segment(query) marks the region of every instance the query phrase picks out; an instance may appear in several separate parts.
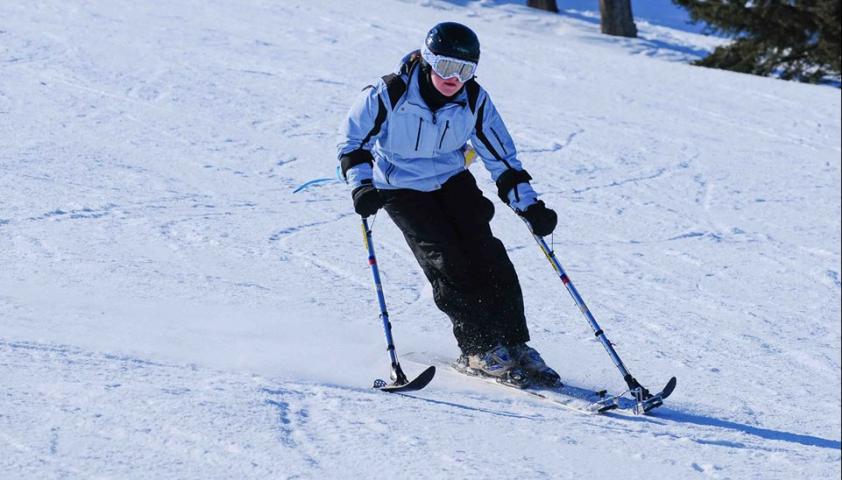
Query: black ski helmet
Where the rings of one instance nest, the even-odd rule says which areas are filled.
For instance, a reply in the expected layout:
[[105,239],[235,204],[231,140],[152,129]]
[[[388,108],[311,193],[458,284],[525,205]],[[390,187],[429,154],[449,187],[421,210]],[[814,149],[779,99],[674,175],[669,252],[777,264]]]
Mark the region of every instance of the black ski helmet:
[[480,44],[477,36],[471,29],[464,25],[453,22],[445,22],[435,25],[428,33],[425,42],[425,46],[434,54],[455,58],[475,63],[478,63],[480,55]]

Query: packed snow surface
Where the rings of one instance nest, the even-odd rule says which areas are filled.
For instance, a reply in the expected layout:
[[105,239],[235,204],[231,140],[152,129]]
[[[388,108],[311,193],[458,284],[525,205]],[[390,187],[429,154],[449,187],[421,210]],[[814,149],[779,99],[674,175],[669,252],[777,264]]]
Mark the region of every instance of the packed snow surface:
[[[507,1],[427,0],[180,0],[172,2],[5,0],[0,9],[0,478],[485,478],[722,478],[747,479],[840,478],[840,91],[687,65],[723,41],[668,22],[659,25],[649,8],[637,40],[601,36],[593,9],[550,14]],[[393,396],[369,388],[389,370],[378,309],[360,229],[346,186],[327,182],[293,194],[297,185],[334,175],[337,126],[361,88],[389,72],[404,53],[419,47],[429,26],[449,19],[474,27],[483,43],[479,79],[493,97],[545,202],[560,213],[559,227],[549,242],[632,374],[654,390],[676,375],[680,386],[665,406],[648,417],[582,415],[447,371],[446,362],[458,354],[448,320],[434,306],[429,288],[400,233],[384,213],[376,218],[373,233],[399,357],[410,376],[435,363],[440,371],[427,390]],[[480,164],[471,169],[498,209],[492,227],[505,244],[521,278],[533,345],[574,385],[622,391],[625,384],[520,220],[496,199],[495,187]]]

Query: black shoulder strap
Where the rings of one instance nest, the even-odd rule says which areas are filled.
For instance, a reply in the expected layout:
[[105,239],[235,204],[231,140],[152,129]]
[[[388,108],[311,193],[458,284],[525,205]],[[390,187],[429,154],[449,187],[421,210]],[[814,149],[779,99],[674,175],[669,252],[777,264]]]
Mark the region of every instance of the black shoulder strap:
[[470,108],[472,113],[476,113],[476,106],[478,99],[480,91],[480,87],[478,83],[474,79],[470,79],[465,83],[465,87],[468,99],[468,104]]
[[397,103],[407,90],[407,84],[402,80],[401,76],[395,73],[394,73],[383,76],[382,78],[386,86],[390,101],[391,107],[394,108]]
[[386,85],[392,109],[394,108],[400,99],[405,93],[407,89],[407,84],[402,80],[402,75],[407,75],[410,79],[415,66],[418,64],[421,57],[419,49],[408,54],[407,59],[401,66],[398,73],[392,73],[381,77]]

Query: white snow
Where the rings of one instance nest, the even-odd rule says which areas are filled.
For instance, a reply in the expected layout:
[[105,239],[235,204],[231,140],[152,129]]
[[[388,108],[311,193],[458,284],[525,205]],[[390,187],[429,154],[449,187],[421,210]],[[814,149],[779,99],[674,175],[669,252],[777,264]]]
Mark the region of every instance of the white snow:
[[[686,65],[724,40],[676,27],[673,9],[660,24],[651,7],[638,23],[641,39],[618,39],[600,35],[592,13],[579,6],[557,16],[505,1],[381,0],[104,2],[6,0],[0,11],[0,478],[480,478],[840,478],[840,342],[840,91]],[[296,185],[334,173],[336,128],[358,91],[390,70],[404,53],[418,47],[431,24],[458,20],[477,30],[484,49],[478,78],[494,98],[545,201],[561,215],[553,243],[558,256],[633,375],[654,390],[675,374],[680,384],[666,406],[647,417],[581,415],[441,370],[427,390],[409,395],[390,395],[370,390],[372,379],[388,375],[388,361],[360,228],[345,186],[330,183],[293,194]],[[497,209],[493,230],[503,240],[520,275],[534,344],[571,384],[622,391],[624,383],[519,219],[498,202],[488,174],[478,164],[471,168]],[[448,320],[434,307],[429,288],[396,227],[382,214],[374,222],[374,236],[399,355],[408,374],[457,355]]]

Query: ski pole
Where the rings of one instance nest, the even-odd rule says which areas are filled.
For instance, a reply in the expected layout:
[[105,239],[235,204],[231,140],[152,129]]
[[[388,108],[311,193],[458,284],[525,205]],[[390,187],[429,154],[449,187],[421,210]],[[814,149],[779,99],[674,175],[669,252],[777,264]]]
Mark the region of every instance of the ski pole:
[[391,325],[387,310],[377,263],[372,240],[372,232],[370,228],[366,217],[361,217],[364,239],[368,252],[368,259],[371,269],[374,281],[381,313],[381,317],[391,363],[391,378],[394,382],[394,386],[406,385],[408,381],[398,361],[391,330]]
[[[622,375],[632,394],[639,403],[652,397],[649,391],[645,388],[631,375],[601,328],[564,270],[561,264],[555,255],[554,251],[550,249],[545,240],[540,236],[533,233],[532,235],[541,248],[546,258],[551,264],[561,280],[574,300],[579,309],[585,317],[593,330],[595,335],[599,340]],[[531,232],[531,227],[528,222],[524,220]]]

